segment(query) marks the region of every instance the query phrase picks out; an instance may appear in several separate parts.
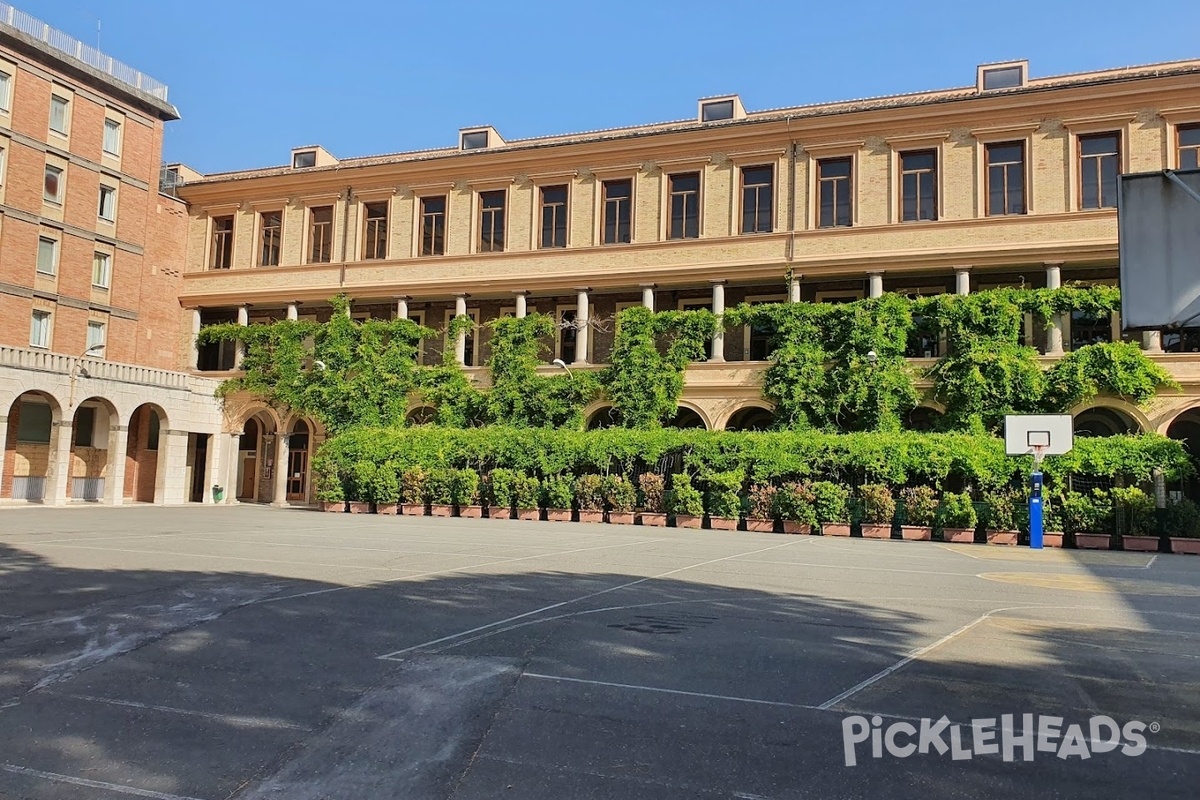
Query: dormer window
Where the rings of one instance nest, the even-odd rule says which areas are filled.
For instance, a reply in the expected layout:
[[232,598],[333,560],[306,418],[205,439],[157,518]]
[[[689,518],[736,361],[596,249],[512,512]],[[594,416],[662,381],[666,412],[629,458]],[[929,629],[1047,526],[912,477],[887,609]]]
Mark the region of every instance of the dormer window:
[[293,168],[298,169],[312,167],[316,165],[316,150],[302,151],[293,153]]
[[725,96],[703,98],[698,101],[699,108],[698,115],[699,121],[703,123],[739,119],[743,119],[746,115],[738,95],[727,95]]
[[1024,61],[997,64],[983,65],[977,68],[977,88],[980,92],[1022,87],[1028,84],[1028,62]]
[[461,149],[465,150],[482,149],[488,147],[488,131],[474,131],[476,132],[463,133],[461,137]]

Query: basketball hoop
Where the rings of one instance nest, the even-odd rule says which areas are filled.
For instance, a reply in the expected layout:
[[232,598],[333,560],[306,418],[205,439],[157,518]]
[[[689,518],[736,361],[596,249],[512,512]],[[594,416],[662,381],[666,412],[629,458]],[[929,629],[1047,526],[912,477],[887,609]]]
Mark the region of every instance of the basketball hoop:
[[1048,448],[1048,445],[1033,445],[1032,450],[1034,457],[1034,466],[1035,470],[1039,470],[1040,466]]

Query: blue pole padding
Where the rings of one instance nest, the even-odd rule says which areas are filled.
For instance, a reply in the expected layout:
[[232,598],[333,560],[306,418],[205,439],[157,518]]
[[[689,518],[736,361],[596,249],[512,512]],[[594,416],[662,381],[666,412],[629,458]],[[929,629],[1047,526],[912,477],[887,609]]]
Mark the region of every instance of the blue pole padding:
[[1029,513],[1030,545],[1031,549],[1042,549],[1044,527],[1043,502],[1041,489],[1042,485],[1042,475],[1039,471],[1031,474],[1031,487],[1029,501]]

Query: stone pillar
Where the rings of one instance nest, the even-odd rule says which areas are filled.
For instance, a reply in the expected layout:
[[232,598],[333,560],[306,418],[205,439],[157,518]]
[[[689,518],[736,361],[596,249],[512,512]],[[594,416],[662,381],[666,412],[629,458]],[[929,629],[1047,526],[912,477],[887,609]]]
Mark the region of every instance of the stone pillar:
[[408,297],[398,297],[396,300],[396,319],[409,319]]
[[1143,343],[1143,350],[1150,353],[1163,353],[1161,331],[1157,330],[1151,331],[1144,331],[1142,335]]
[[655,294],[656,284],[642,284],[642,303],[644,307],[653,312],[655,309]]
[[[52,424],[51,450],[45,482],[45,492],[43,502],[47,505],[61,506],[67,503],[67,486],[73,447],[72,437],[73,429],[73,421],[61,420]],[[72,409],[64,409],[63,414],[71,413]]]
[[201,327],[201,310],[197,308],[191,310],[192,318],[191,357],[191,369],[198,369],[199,363],[199,347],[197,338]]
[[578,289],[575,325],[577,329],[575,344],[574,365],[587,365],[589,321],[588,289]]
[[523,291],[514,292],[515,296],[515,318],[525,318],[527,315],[527,292]]
[[723,316],[725,308],[725,286],[723,281],[712,281],[712,313],[717,316],[717,328],[712,338],[710,362],[724,362],[724,341],[725,337]]
[[965,295],[970,294],[970,267],[957,267],[956,274],[955,293],[959,295]]
[[789,279],[788,286],[788,298],[789,302],[796,303],[800,302],[801,298],[801,284],[798,276],[794,276]]
[[165,504],[182,504],[188,501],[190,487],[186,485],[188,445],[188,432],[184,430],[169,429],[160,431],[158,458],[158,480],[156,484],[156,493],[155,502]]
[[[465,331],[460,331],[456,337],[454,342],[455,352],[455,357],[458,364],[465,365],[466,343],[466,335]],[[466,295],[460,294],[455,297],[455,310],[454,317],[458,318],[467,315],[466,300]]]
[[869,298],[876,298],[882,297],[883,293],[883,277],[881,272],[872,272],[868,274]]
[[[235,344],[235,369],[241,369],[244,361],[244,347],[243,342],[239,340]],[[237,308],[237,324],[244,327],[248,325],[248,306],[242,305]]]
[[215,504],[212,492],[212,485],[223,485],[228,493],[228,486],[221,480],[222,465],[224,461],[224,454],[221,447],[223,437],[218,434],[210,434],[208,440],[204,470],[206,479],[201,499],[202,504]]
[[223,437],[226,441],[222,484],[226,489],[224,504],[231,504],[237,502],[237,496],[239,488],[238,479],[238,471],[240,460],[240,433],[230,433]]
[[105,483],[104,502],[109,505],[118,506],[124,504],[124,490],[128,434],[128,425],[123,425],[110,426],[108,442],[108,468],[105,477]]
[[6,445],[8,428],[8,417],[5,415],[0,415],[0,485],[3,484]]
[[288,304],[287,309],[287,320],[292,321],[298,321],[298,304],[294,302]]
[[[1047,355],[1063,355],[1063,336],[1062,315],[1053,314],[1047,323],[1045,351]],[[1045,280],[1047,289],[1058,289],[1061,285],[1061,263],[1045,263]]]
[[276,434],[275,445],[273,482],[273,498],[272,505],[278,507],[287,506],[286,493],[289,463],[289,436],[281,431]]

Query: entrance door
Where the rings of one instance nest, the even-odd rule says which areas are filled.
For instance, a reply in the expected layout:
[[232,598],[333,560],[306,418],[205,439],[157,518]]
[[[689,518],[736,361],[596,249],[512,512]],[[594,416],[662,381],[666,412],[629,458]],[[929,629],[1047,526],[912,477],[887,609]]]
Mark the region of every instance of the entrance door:
[[293,502],[302,502],[306,501],[308,454],[306,450],[290,451],[289,456],[287,483],[287,500]]
[[255,500],[255,495],[254,490],[257,465],[257,459],[254,452],[243,452],[241,476],[241,486],[237,498],[240,500]]
[[191,482],[189,500],[196,503],[203,502],[207,485],[207,454],[210,435],[206,434],[189,434],[189,442],[190,472]]

